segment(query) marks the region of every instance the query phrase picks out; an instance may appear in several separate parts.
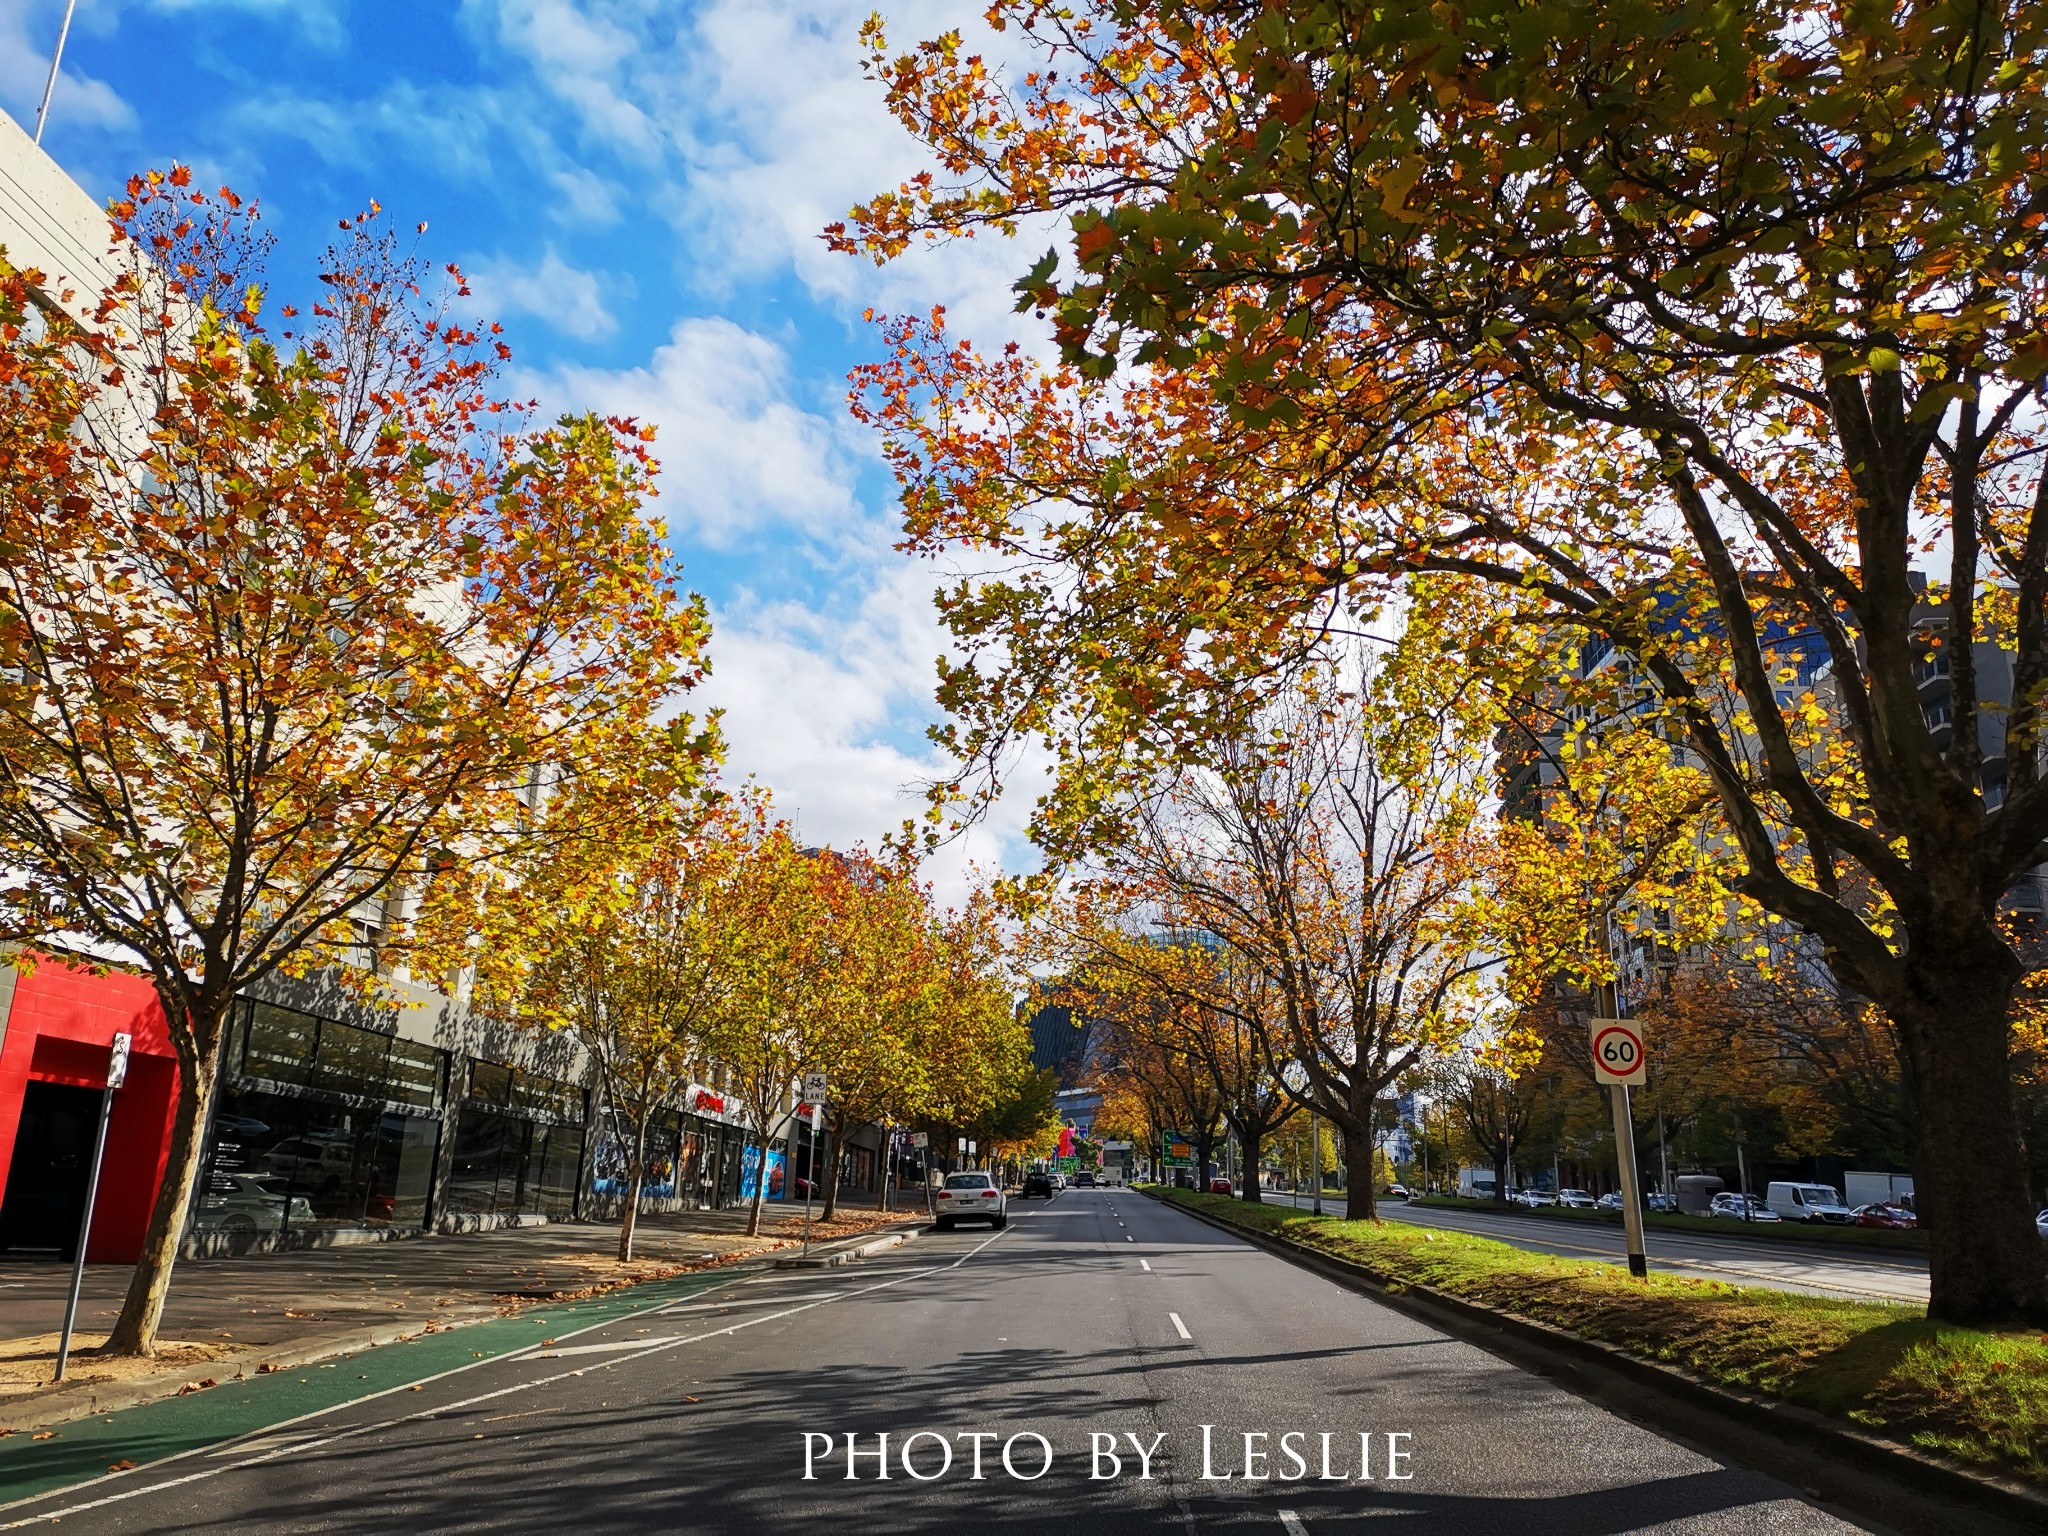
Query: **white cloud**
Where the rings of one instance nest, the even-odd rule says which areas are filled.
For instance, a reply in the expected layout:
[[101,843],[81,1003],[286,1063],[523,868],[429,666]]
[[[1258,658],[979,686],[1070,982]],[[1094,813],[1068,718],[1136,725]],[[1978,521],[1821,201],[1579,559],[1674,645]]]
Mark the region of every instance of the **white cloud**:
[[517,314],[534,315],[559,333],[588,341],[612,335],[619,325],[605,303],[605,291],[616,286],[613,279],[568,265],[550,245],[537,266],[525,267],[503,258],[491,258],[464,264],[476,307],[495,319]]
[[679,320],[645,367],[615,372],[567,364],[526,382],[534,396],[555,409],[595,409],[655,424],[672,539],[729,550],[747,539],[761,540],[778,526],[797,530],[819,542],[842,547],[853,536],[878,531],[863,524],[851,489],[852,469],[830,422],[801,408],[789,396],[788,362],[780,346],[721,317]]
[[[931,602],[931,569],[892,560],[850,593],[851,609],[825,612],[795,604],[740,601],[713,611],[712,674],[692,701],[692,708],[724,708],[730,778],[756,776],[773,788],[781,812],[796,821],[805,839],[844,846],[859,841],[871,845],[924,810],[923,786],[950,771],[941,756],[918,736],[933,713],[934,659],[949,647]],[[929,870],[943,900],[957,901],[968,888],[970,866],[995,869],[1019,851],[1025,796],[1010,796],[995,818],[945,847]]]

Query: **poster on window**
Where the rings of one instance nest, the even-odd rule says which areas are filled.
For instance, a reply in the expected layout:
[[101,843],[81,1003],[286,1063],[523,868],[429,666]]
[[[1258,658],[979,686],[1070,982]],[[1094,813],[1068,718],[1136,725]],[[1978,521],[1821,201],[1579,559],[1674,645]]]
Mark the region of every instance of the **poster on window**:
[[[760,1170],[761,1148],[750,1143],[743,1151],[741,1198],[749,1201],[755,1197]],[[766,1199],[783,1199],[785,1192],[785,1152],[771,1149],[768,1153],[768,1185]]]

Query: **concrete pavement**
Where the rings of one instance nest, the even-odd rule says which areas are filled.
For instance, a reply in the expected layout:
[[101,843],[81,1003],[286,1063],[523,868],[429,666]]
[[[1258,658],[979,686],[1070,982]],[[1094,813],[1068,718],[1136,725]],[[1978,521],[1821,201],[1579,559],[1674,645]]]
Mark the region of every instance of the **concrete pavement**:
[[[1652,1267],[1684,1275],[1803,1293],[1924,1306],[1929,1292],[1926,1257],[1908,1252],[1866,1250],[1857,1252],[1766,1240],[1745,1240],[1739,1233],[1696,1235],[1654,1227],[1646,1229],[1645,1246]],[[1384,1219],[1472,1233],[1532,1252],[1624,1263],[1626,1255],[1624,1231],[1617,1225],[1555,1221],[1499,1212],[1477,1205],[1467,1210],[1382,1201]],[[1264,1201],[1310,1210],[1313,1198],[1266,1191]],[[1324,1214],[1342,1216],[1344,1194],[1324,1192]]]
[[[1691,1449],[1157,1203],[1123,1191],[1081,1191],[1015,1209],[1008,1231],[936,1233],[850,1269],[744,1278],[401,1390],[0,1512],[0,1528],[61,1519],[71,1531],[398,1532],[402,1531],[783,1532],[848,1526],[896,1532],[1254,1532],[1322,1536],[1338,1531],[1828,1533],[1857,1529],[1769,1477]],[[888,1435],[887,1479],[874,1452]]]

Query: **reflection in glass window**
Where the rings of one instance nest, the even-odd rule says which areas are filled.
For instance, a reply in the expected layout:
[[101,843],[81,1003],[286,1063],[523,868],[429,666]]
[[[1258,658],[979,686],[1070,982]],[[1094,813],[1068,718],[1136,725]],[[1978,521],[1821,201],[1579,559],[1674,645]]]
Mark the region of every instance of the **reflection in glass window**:
[[283,1083],[304,1084],[310,1080],[317,1023],[313,1017],[257,1001],[248,1009],[242,1070],[249,1075]]
[[207,1180],[195,1217],[200,1228],[289,1230],[310,1227],[421,1227],[426,1219],[439,1127],[435,1119],[330,1103],[313,1097],[235,1090],[224,1095],[218,1112]]

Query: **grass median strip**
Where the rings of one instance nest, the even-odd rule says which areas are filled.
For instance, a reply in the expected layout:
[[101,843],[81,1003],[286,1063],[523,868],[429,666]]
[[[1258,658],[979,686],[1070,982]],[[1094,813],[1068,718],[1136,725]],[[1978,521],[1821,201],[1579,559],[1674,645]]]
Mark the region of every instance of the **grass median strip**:
[[1347,1223],[1292,1210],[1175,1189],[1166,1198],[1235,1224],[1366,1265],[1392,1284],[1417,1284],[1561,1328],[1721,1382],[1765,1392],[1973,1465],[2048,1485],[2048,1336],[2033,1331],[1992,1333],[1937,1324],[1907,1307],[1824,1298],[1665,1275],[1633,1282],[1617,1264],[1536,1255],[1491,1239],[1393,1221]]
[[58,1425],[51,1431],[0,1437],[0,1505],[51,1492],[104,1474],[119,1462],[146,1465],[469,1365],[503,1357],[553,1337],[650,1310],[736,1278],[735,1268],[720,1268],[616,1290],[586,1300],[544,1304],[528,1313],[454,1328],[324,1361],[221,1382],[215,1387]]

